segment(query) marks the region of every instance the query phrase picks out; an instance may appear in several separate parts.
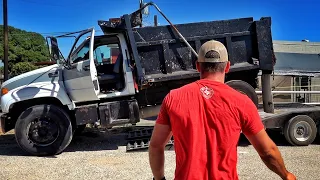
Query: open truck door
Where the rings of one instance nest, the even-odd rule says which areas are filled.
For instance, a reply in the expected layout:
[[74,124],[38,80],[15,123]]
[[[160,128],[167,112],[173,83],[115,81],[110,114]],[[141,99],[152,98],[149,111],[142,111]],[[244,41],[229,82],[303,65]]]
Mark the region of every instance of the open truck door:
[[[95,32],[93,28],[80,34],[76,40],[72,48],[67,61],[68,66],[64,70],[64,83],[67,91],[72,100],[76,102],[82,102],[86,101],[99,100],[98,95],[100,92],[96,68],[93,55],[94,43],[94,36]],[[74,51],[74,48],[81,37],[85,39]]]

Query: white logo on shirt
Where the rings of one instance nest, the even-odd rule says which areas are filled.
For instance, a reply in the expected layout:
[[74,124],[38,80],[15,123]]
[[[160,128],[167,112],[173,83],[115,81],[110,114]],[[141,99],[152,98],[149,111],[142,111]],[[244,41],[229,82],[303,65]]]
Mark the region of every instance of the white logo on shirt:
[[205,86],[206,87],[202,87],[200,90],[200,92],[201,92],[203,97],[207,99],[209,99],[213,96],[214,92],[213,89],[210,88]]

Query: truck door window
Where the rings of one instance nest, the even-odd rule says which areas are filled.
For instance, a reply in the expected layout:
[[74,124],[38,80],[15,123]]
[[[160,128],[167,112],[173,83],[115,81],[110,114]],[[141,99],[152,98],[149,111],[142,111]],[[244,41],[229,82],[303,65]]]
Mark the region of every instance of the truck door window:
[[73,63],[77,63],[84,60],[89,59],[89,52],[90,46],[89,48],[90,42],[91,41],[87,41],[80,49],[77,53],[73,54],[73,55],[70,60],[72,64]]

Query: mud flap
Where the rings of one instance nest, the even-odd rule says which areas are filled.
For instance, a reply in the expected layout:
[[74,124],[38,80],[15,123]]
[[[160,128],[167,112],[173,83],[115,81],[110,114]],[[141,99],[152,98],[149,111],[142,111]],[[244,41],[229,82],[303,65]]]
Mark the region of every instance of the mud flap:
[[5,126],[6,115],[2,114],[0,116],[0,134],[5,134],[6,133]]
[[123,124],[130,123],[134,124],[140,121],[139,109],[138,104],[136,100],[124,100],[122,101],[116,101],[104,103],[99,105],[99,113],[102,127],[111,127],[117,125]]

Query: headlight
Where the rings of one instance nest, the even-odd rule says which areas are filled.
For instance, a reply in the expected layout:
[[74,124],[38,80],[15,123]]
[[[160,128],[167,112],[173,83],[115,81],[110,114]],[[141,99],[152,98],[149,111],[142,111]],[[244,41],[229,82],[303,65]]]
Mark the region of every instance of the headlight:
[[1,96],[7,94],[9,91],[7,88],[1,88]]

